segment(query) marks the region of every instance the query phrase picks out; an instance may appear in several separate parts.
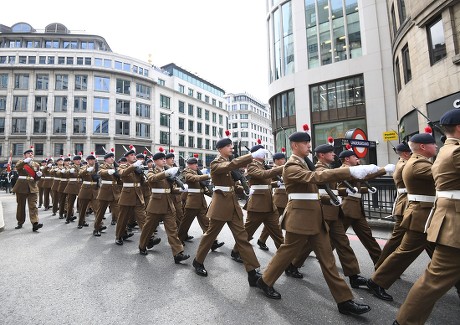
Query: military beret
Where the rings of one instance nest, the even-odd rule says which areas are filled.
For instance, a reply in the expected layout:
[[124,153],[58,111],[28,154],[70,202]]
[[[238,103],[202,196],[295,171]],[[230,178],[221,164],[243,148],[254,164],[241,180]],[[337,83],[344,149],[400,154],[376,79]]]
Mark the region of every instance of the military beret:
[[396,152],[411,152],[411,150],[407,143],[403,142],[399,144],[395,147]]
[[151,163],[149,162],[153,162],[154,161],[150,158],[147,158],[146,160],[146,164]]
[[311,139],[310,135],[306,132],[294,132],[289,136],[289,140],[292,142],[307,142],[311,141]]
[[87,156],[86,159],[86,160],[91,159],[96,159],[96,157],[92,154],[91,154]]
[[125,157],[121,157],[118,161],[119,163],[123,163],[128,161],[127,160]]
[[167,153],[165,156],[166,159],[173,158],[176,156],[172,153]]
[[187,164],[198,164],[198,159],[194,157],[191,157],[193,158],[189,158],[187,161]]
[[138,153],[137,155],[136,153],[136,158],[141,159],[145,159],[145,157],[143,153]]
[[332,152],[334,151],[334,147],[332,145],[328,144],[320,144],[322,145],[318,145],[314,150],[315,153],[327,153]]
[[64,160],[64,162],[69,161],[71,161],[70,157],[66,157]]
[[232,140],[229,138],[224,138],[217,141],[216,145],[216,149],[219,149],[225,147],[230,144],[232,144]]
[[33,153],[33,149],[28,149],[23,152],[24,155],[28,153]]
[[435,139],[431,134],[425,133],[420,133],[412,136],[409,141],[412,142],[422,144],[432,144],[436,143]]
[[40,162],[42,163],[46,163],[47,161],[48,160],[44,159]]
[[250,149],[251,154],[252,153],[253,153],[260,149],[264,149],[264,146],[259,144],[254,146]]
[[135,154],[136,152],[132,149],[130,150],[128,150],[124,155],[124,157],[126,157],[130,155],[131,154]]
[[160,159],[166,158],[166,155],[162,152],[158,152],[154,154],[152,158],[154,161]]
[[460,109],[453,109],[443,114],[440,119],[440,124],[443,125],[460,125]]
[[286,159],[286,157],[284,153],[275,153],[272,158],[274,159],[272,160],[285,159]]
[[56,162],[61,161],[63,161],[63,159],[64,158],[60,157],[58,158],[57,158]]
[[338,157],[341,159],[344,158],[349,157],[354,155],[355,156],[356,156],[355,152],[352,150],[345,150],[341,152]]
[[83,158],[79,155],[75,155],[72,159],[73,160],[80,160]]
[[114,153],[113,152],[109,152],[104,155],[104,159],[111,158],[109,157],[114,157]]

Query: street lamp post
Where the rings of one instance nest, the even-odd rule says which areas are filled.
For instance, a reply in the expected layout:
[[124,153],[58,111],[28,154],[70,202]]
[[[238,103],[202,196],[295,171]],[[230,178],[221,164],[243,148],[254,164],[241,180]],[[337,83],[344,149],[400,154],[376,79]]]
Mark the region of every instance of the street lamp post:
[[175,114],[173,113],[175,112],[170,112],[172,113],[168,114],[168,152],[171,152],[171,115]]

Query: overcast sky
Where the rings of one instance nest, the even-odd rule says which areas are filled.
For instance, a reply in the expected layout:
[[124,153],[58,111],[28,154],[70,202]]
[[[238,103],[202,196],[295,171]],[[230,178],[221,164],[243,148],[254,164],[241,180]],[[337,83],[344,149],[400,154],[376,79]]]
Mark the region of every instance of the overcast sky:
[[1,7],[0,24],[11,26],[18,22],[27,22],[38,30],[43,30],[49,23],[60,22],[73,32],[99,35],[105,38],[113,52],[148,61],[148,55],[152,53],[152,63],[157,66],[174,63],[229,92],[248,92],[263,102],[268,103],[267,44],[265,0],[139,0],[124,2],[93,0],[66,1],[48,0],[24,0],[20,1],[5,1]]

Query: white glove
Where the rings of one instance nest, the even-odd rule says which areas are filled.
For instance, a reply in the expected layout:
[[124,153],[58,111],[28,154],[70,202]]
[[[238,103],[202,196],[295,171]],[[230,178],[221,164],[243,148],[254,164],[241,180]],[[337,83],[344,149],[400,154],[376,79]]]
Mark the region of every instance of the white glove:
[[338,196],[337,195],[337,199],[339,203],[340,206],[343,202],[343,201],[342,197]]
[[53,166],[50,162],[47,166],[49,168],[51,168]]
[[75,168],[71,168],[69,171],[70,173],[74,173],[75,172]]
[[94,169],[94,167],[88,167],[87,170],[88,172],[92,172]]
[[41,171],[37,171],[36,174],[39,178],[40,177],[43,175]]
[[387,173],[391,174],[393,173],[395,169],[395,165],[393,164],[387,164],[384,168]]
[[108,169],[107,171],[109,175],[113,175],[115,173],[115,169]]
[[358,179],[362,179],[366,177],[366,176],[370,174],[375,173],[379,170],[378,166],[372,164],[370,165],[365,165],[353,166],[349,168],[351,176]]
[[132,164],[136,167],[137,167],[142,165],[143,163],[143,161],[139,160],[138,160],[134,163]]
[[[250,188],[249,192],[249,196],[251,196],[254,192],[255,190],[251,188]],[[260,150],[260,149],[259,148],[259,150]]]
[[283,182],[279,181],[277,181],[277,185],[279,188],[282,184],[283,186]]
[[67,170],[63,168],[62,170],[61,168],[61,173],[66,173],[67,171]]
[[28,163],[33,159],[29,157],[30,158],[25,158],[24,161],[24,163]]
[[354,194],[359,193],[357,188],[355,187],[352,188],[356,191],[354,192],[351,190],[347,188],[346,187],[346,192],[349,196],[350,195]]
[[180,192],[188,192],[188,186],[189,188],[188,184],[184,183],[184,185],[183,183],[184,189],[180,188]]
[[251,154],[253,158],[255,158],[264,159],[267,153],[267,150],[262,148],[259,149]]
[[179,169],[179,167],[172,167],[168,169],[165,172],[166,176],[171,176],[176,175]]

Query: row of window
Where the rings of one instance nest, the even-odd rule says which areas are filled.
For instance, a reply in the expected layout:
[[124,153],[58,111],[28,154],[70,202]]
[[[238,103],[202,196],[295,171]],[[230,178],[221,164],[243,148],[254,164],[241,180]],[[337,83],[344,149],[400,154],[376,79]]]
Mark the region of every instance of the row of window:
[[[213,106],[218,106],[219,108],[223,108],[223,104],[222,101],[219,101],[217,105],[217,100],[213,98],[212,99],[212,104]],[[180,84],[178,86],[178,91],[181,93],[185,94],[185,86]],[[190,88],[188,88],[188,96],[193,97],[195,92],[194,89]],[[199,100],[203,100],[203,98],[202,93],[198,92],[196,92],[197,97],[195,97]],[[210,97],[207,95],[205,95],[204,98],[204,102],[209,103],[210,103]]]
[[[195,112],[196,112],[196,117],[199,118],[203,118],[203,109],[197,105],[195,110],[195,106],[191,104],[187,104],[187,114],[190,116],[195,116]],[[223,126],[223,115],[212,112],[212,121],[213,123],[217,123],[217,117],[218,119],[218,123]],[[185,114],[185,110],[186,104],[184,101],[179,100],[178,103],[178,112],[182,114]],[[206,109],[204,111],[204,119],[207,121],[211,120],[210,119],[210,111]]]
[[240,128],[242,129],[246,129],[251,128],[249,129],[254,130],[263,133],[268,134],[268,129],[254,123],[242,122],[233,122],[235,123],[231,123],[231,125],[232,129],[236,129]]
[[[184,134],[179,134],[177,146],[201,149],[205,149],[210,150],[215,147],[217,141],[215,140],[211,141],[210,139],[204,139],[203,143],[203,138],[199,137],[195,138],[194,136],[190,136],[186,137]],[[170,132],[160,131],[160,136],[159,143],[163,145],[176,145],[170,142]],[[186,143],[186,139],[189,141]],[[212,147],[210,146],[212,142]]]
[[235,138],[248,138],[251,134],[251,138],[256,140],[259,139],[263,142],[261,143],[267,143],[269,142],[269,138],[265,136],[247,132],[239,132],[237,131],[232,133],[232,137]]
[[247,111],[249,110],[252,111],[261,116],[268,119],[270,118],[270,116],[267,112],[256,107],[248,104],[232,104],[230,108],[230,111],[236,111],[240,110]]

